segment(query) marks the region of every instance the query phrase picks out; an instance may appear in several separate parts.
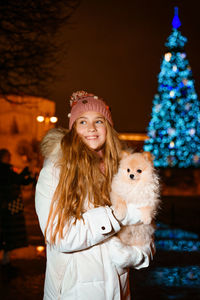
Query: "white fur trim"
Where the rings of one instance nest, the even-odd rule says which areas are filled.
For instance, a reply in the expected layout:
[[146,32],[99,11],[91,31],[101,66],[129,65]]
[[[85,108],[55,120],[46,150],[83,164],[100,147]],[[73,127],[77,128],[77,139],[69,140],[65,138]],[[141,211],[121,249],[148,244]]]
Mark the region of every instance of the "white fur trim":
[[65,134],[66,134],[67,130],[62,128],[54,128],[50,130],[49,130],[43,139],[41,143],[41,151],[44,157],[49,159],[53,162],[57,162],[60,157],[62,152],[61,149],[61,141]]

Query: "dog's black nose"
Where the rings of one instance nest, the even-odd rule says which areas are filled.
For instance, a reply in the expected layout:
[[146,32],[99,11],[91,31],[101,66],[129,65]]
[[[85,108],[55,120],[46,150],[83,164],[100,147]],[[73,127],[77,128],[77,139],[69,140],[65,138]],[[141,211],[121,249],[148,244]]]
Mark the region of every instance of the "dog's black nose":
[[130,174],[130,178],[133,179],[134,179],[134,174]]

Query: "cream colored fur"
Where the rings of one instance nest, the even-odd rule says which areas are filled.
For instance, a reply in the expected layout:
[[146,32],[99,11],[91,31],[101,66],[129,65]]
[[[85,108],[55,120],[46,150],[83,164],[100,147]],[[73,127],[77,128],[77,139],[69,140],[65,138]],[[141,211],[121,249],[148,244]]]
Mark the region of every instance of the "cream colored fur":
[[55,162],[55,161],[59,160],[58,159],[61,155],[61,141],[64,135],[66,134],[67,130],[62,128],[54,128],[50,130],[49,130],[43,139],[41,143],[41,152],[43,156],[47,159],[47,158]]
[[152,161],[147,153],[143,153],[132,153],[134,154],[125,153],[123,158],[121,160],[118,172],[114,177],[112,182],[111,201],[115,211],[122,219],[124,215],[125,217],[128,202],[134,204],[136,208],[141,209],[142,215],[142,223],[129,226],[124,226],[118,234],[118,238],[123,242],[121,243],[132,246],[143,246],[152,242],[153,240],[153,235],[155,228],[153,221],[158,209],[159,201],[159,184],[158,177],[153,167]]

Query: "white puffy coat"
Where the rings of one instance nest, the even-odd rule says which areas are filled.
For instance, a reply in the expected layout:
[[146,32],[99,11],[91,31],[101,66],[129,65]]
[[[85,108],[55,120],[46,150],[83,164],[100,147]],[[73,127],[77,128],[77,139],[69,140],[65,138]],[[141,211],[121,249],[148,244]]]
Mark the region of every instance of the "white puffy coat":
[[[47,257],[44,292],[44,300],[111,300],[130,299],[128,280],[128,269],[117,266],[112,262],[111,255],[112,251],[116,252],[112,245],[113,235],[120,230],[120,225],[113,215],[111,208],[107,207],[91,208],[83,214],[83,220],[78,220],[75,225],[71,224],[61,241],[52,246],[48,245],[48,233],[47,236],[47,246],[46,251]],[[39,176],[36,188],[36,196],[35,200],[36,210],[42,232],[44,233],[48,217],[51,201],[59,179],[59,170],[50,159],[46,159]],[[144,267],[148,267],[151,254],[150,244],[146,251],[137,248],[134,257],[134,263],[138,269]],[[132,266],[131,262],[126,264]]]

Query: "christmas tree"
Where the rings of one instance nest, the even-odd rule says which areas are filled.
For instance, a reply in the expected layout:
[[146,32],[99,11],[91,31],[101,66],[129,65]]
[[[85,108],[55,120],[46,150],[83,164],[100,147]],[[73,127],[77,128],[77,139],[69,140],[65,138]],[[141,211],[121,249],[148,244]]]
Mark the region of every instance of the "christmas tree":
[[154,158],[154,165],[157,167],[175,167],[184,168],[193,166],[200,167],[200,105],[197,94],[195,90],[191,67],[190,66],[184,48],[188,39],[182,35],[179,29],[181,25],[178,15],[178,8],[175,6],[175,12],[172,24],[173,27],[172,32],[168,38],[166,44],[167,50],[163,58],[160,72],[158,76],[158,88],[153,100],[153,106],[151,118],[148,128],[148,138],[145,142],[143,150],[151,152]]

